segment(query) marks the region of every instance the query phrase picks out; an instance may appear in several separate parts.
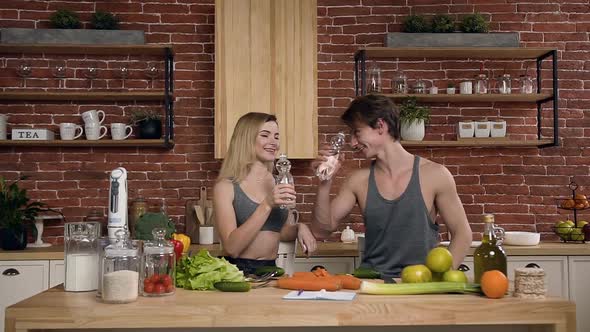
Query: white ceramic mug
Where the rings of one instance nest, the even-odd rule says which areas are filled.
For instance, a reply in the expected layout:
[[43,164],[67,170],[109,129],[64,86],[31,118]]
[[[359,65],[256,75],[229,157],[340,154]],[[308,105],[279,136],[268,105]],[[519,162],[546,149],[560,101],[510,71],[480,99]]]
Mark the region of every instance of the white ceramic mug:
[[463,94],[472,94],[473,90],[471,81],[460,82],[460,93]]
[[0,115],[0,140],[6,140],[7,138],[7,122],[8,116],[1,114]]
[[85,126],[86,138],[88,140],[99,140],[102,138],[107,134],[107,130],[108,130],[106,126],[101,126],[97,124],[98,125],[87,125]]
[[83,120],[86,126],[87,125],[97,124],[102,124],[105,118],[105,114],[104,111],[100,110],[88,110],[90,111],[83,112],[82,115]]
[[59,127],[60,129],[60,136],[61,140],[74,140],[82,136],[83,132],[83,128],[81,126],[74,123],[60,123]]
[[113,123],[110,125],[111,129],[111,135],[113,140],[124,140],[128,138],[133,132],[133,128],[131,126],[127,125],[124,123]]

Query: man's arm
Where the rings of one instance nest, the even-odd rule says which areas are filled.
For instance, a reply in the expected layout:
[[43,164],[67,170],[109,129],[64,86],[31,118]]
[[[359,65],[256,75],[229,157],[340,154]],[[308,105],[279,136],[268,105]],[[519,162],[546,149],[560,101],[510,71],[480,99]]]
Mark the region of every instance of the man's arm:
[[451,236],[449,249],[453,257],[453,268],[457,268],[463,261],[472,242],[472,232],[469,224],[461,201],[457,193],[456,186],[453,176],[445,167],[441,165],[442,173],[439,178],[441,182],[437,193],[435,197],[435,204],[447,227]]
[[337,196],[330,203],[330,191],[332,184],[332,180],[324,181],[319,184],[317,192],[316,201],[314,205],[311,227],[312,232],[317,239],[323,239],[329,237],[332,232],[336,229],[341,220],[349,214],[356,202],[356,196],[353,190],[356,176],[351,176],[341,187]]

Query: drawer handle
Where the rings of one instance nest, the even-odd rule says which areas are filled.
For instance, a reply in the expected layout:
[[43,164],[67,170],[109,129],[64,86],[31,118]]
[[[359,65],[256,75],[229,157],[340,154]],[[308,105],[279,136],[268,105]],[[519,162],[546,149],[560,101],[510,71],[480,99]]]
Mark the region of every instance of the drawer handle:
[[460,264],[458,268],[459,271],[466,272],[470,270],[470,269],[467,265],[463,264]]
[[526,265],[525,268],[540,268],[540,266],[538,264],[534,263],[530,263]]
[[16,276],[20,274],[21,273],[17,270],[13,268],[8,268],[10,269],[6,269],[2,274],[6,276]]

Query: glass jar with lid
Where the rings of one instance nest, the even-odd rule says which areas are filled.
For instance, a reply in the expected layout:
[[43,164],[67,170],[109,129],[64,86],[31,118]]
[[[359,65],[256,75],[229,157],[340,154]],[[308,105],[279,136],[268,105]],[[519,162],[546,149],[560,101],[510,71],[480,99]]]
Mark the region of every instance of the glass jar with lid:
[[174,294],[175,290],[175,267],[176,259],[173,246],[170,242],[165,239],[166,233],[166,229],[162,228],[155,228],[152,232],[154,240],[144,244],[142,262],[142,267],[140,284],[142,285],[142,296],[161,296]]
[[510,74],[504,74],[497,78],[498,88],[498,92],[501,94],[510,94],[511,92],[511,78]]
[[369,70],[368,80],[367,85],[367,93],[381,93],[382,91],[381,73],[381,69],[377,66],[377,64],[373,62]]
[[396,71],[393,77],[392,84],[392,90],[394,94],[407,94],[408,92],[407,78],[403,71],[399,70],[397,71]]
[[414,93],[417,94],[422,94],[426,93],[426,83],[425,81],[421,79],[417,79],[414,88]]
[[478,74],[475,78],[475,86],[474,90],[475,94],[487,94],[488,92],[488,79],[486,74],[484,73],[480,73],[482,74]]
[[116,238],[116,242],[106,247],[104,253],[102,261],[101,296],[104,303],[128,303],[137,300],[138,296],[138,292],[140,264],[140,259],[137,248],[129,240],[129,232],[126,230],[118,230],[115,234]]
[[534,84],[533,80],[530,76],[526,75],[521,75],[519,80],[520,82],[520,92],[523,94],[532,94],[534,91]]
[[64,244],[65,266],[65,274],[64,287],[66,291],[72,291],[76,292],[87,291],[93,291],[97,289],[98,283],[99,251],[100,223],[96,222],[69,222],[64,225]]

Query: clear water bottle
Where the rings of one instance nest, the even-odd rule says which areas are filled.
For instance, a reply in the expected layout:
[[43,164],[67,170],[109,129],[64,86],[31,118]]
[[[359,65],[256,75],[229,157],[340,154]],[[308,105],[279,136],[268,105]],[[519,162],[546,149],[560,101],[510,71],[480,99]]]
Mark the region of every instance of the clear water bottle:
[[[275,166],[278,172],[276,180],[276,184],[290,184],[294,185],[293,177],[290,172],[291,167],[291,163],[287,158],[286,154],[282,153],[277,161]],[[285,204],[280,206],[281,210],[282,209],[286,208]]]
[[345,145],[345,135],[343,132],[339,132],[336,136],[334,136],[330,139],[331,149],[331,155],[327,157],[327,160],[317,167],[316,176],[322,181],[330,180],[334,172],[338,159],[341,148]]

